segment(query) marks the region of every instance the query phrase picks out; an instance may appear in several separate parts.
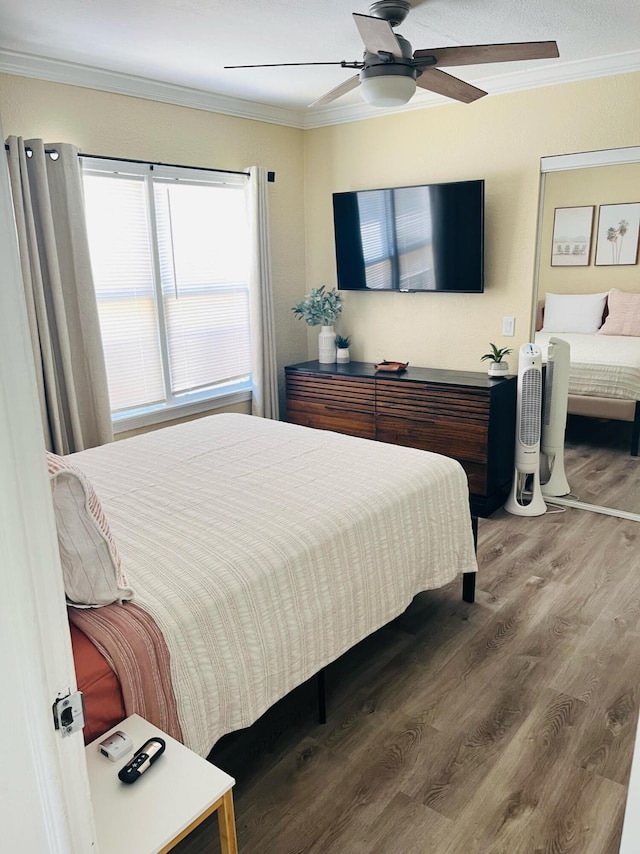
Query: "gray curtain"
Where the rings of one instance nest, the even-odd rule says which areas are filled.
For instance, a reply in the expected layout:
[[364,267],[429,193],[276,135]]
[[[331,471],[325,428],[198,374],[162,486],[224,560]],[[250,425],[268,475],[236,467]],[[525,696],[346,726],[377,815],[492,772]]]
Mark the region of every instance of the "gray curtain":
[[278,388],[271,265],[267,171],[264,167],[253,166],[249,170],[250,176],[248,184],[249,212],[251,240],[251,256],[250,279],[252,364],[252,415],[279,420]]
[[113,435],[105,365],[85,225],[82,183],[77,147],[65,144],[46,145],[47,150],[55,150],[57,157],[46,154],[43,140],[26,140],[13,136],[8,139],[8,160],[25,294],[46,446],[55,453],[66,454],[112,441]]

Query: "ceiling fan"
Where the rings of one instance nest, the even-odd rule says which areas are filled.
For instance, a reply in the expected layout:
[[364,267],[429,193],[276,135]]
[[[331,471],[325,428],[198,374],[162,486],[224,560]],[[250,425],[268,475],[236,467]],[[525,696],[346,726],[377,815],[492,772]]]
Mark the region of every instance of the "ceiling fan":
[[315,107],[327,104],[359,86],[363,99],[372,105],[383,107],[397,106],[407,103],[416,91],[416,86],[468,104],[488,93],[439,69],[443,67],[559,57],[557,43],[553,41],[458,46],[417,50],[412,53],[411,43],[392,29],[403,22],[411,8],[411,3],[406,0],[378,0],[369,7],[370,15],[352,13],[365,47],[363,61],[273,63],[257,65],[225,66],[225,68],[256,68],[311,65],[339,65],[345,68],[357,69],[359,73],[337,86],[308,106]]

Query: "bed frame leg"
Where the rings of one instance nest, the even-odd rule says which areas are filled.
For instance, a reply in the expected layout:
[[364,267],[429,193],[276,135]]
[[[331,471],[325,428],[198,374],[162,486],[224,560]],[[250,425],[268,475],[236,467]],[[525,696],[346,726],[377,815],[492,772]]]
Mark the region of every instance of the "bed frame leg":
[[326,687],[325,668],[322,668],[317,674],[318,707],[318,720],[319,724],[326,724],[327,717],[326,696]]
[[640,434],[640,401],[636,401],[635,411],[635,415],[632,429],[631,448],[630,452],[632,456],[639,456]]
[[[469,572],[467,573],[463,573],[463,590],[462,595],[463,601],[474,604],[475,600],[476,572]],[[475,553],[477,554],[478,532],[478,516],[472,515],[471,519]]]
[[476,572],[463,573],[463,591],[462,596],[464,602],[471,603],[475,603],[475,598]]

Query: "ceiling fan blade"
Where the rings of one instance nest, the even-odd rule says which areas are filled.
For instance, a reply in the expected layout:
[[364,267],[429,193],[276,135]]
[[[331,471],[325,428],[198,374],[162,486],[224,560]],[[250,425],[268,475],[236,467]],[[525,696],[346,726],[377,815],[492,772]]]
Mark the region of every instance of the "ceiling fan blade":
[[556,41],[533,42],[498,44],[457,46],[414,51],[414,60],[434,56],[437,65],[441,67],[540,59],[560,57]]
[[[301,66],[330,65],[340,65],[343,67],[356,67],[355,63],[349,63],[345,61],[330,61],[326,62],[302,62],[282,63],[262,64],[244,65],[224,66],[223,69],[259,68],[264,67],[278,67]],[[361,67],[362,63],[358,63],[357,67]]]
[[320,106],[329,103],[357,87],[360,81],[359,75],[356,75],[343,82],[309,105],[310,108]]
[[357,13],[353,13],[353,17],[367,51],[374,54],[381,52],[388,53],[399,59],[403,57],[400,44],[389,22],[380,18]]
[[425,89],[465,103],[470,103],[488,94],[484,91],[447,73],[440,71],[434,67],[423,70],[421,75],[417,78],[416,85]]

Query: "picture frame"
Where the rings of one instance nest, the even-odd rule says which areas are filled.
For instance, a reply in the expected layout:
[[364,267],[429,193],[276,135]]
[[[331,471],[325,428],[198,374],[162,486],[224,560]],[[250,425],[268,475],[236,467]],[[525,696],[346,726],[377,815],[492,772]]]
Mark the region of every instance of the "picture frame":
[[551,251],[551,266],[588,266],[590,262],[592,233],[595,205],[588,206],[560,207],[554,209],[554,218]]
[[611,266],[634,265],[638,263],[638,255],[640,228],[640,202],[600,205],[599,210],[595,262],[596,266]]

